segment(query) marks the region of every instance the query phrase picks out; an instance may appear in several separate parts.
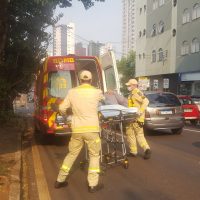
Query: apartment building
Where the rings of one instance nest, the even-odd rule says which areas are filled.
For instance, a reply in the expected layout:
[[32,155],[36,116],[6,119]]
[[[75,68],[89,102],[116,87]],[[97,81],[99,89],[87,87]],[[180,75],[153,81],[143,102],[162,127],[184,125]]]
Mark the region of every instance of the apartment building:
[[179,1],[175,0],[136,0],[136,28],[137,32],[136,37],[136,75],[140,81],[140,85],[146,90],[162,90],[169,91],[180,94],[189,94],[200,95],[200,0],[183,0]]
[[135,0],[123,0],[122,3],[123,7],[123,11],[122,30],[122,50],[123,56],[127,56],[128,54],[131,50],[135,50]]
[[100,55],[100,49],[104,44],[98,42],[90,41],[88,45],[88,56],[95,56],[99,57]]
[[70,23],[67,25],[58,25],[53,27],[53,55],[56,56],[61,56],[69,54],[74,54],[75,50],[75,27],[74,23]]
[[67,55],[67,25],[58,25],[53,27],[53,55],[56,56],[60,56]]
[[71,22],[67,25],[67,54],[74,54],[75,52],[75,24]]

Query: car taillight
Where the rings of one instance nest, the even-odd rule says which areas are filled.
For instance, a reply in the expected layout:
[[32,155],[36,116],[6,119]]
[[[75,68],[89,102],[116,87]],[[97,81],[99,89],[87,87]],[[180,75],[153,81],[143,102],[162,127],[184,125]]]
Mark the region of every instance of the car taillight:
[[145,111],[145,118],[150,118],[150,113],[147,111]]
[[47,122],[48,120],[48,115],[47,110],[43,110],[42,113],[43,121]]

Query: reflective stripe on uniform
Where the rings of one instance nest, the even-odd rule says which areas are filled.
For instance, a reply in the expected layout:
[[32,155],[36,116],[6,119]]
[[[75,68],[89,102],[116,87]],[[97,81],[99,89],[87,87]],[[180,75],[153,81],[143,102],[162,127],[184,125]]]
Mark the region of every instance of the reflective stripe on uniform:
[[133,146],[130,147],[132,153],[133,151],[134,153],[137,152],[137,147]]
[[91,132],[99,132],[99,127],[97,126],[81,126],[83,127],[78,127],[72,128],[72,131],[75,132],[86,132],[84,131]]
[[93,172],[100,173],[100,168],[88,168],[89,173],[90,172]]
[[84,88],[95,89],[95,87],[94,87],[89,84],[83,84],[79,86],[74,89],[80,89]]
[[70,168],[68,166],[64,165],[62,165],[61,168],[61,170],[66,171],[64,172],[69,172]]
[[99,143],[100,142],[100,138],[99,138],[94,141],[97,143]]
[[142,148],[147,148],[148,146],[146,142],[143,142],[140,144]]

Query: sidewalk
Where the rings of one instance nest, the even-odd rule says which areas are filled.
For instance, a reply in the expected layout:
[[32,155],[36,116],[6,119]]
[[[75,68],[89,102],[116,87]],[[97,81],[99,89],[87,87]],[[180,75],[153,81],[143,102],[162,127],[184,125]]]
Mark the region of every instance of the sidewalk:
[[0,194],[1,200],[20,200],[21,188],[21,138],[23,131],[23,124],[22,120],[18,119],[18,127],[12,126],[8,126],[0,127]]

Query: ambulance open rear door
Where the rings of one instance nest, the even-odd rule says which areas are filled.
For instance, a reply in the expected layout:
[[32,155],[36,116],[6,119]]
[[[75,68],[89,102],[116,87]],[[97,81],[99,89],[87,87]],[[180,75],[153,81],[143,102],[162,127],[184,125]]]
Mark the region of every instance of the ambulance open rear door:
[[120,95],[120,85],[119,76],[117,68],[116,59],[113,51],[109,51],[109,52],[104,54],[101,56],[100,57],[100,63],[102,67],[103,82],[104,92],[108,91],[109,90],[114,90],[118,92]]

